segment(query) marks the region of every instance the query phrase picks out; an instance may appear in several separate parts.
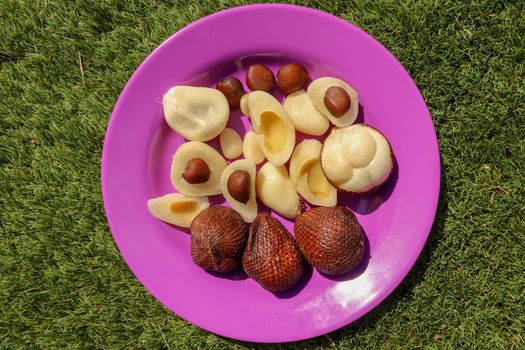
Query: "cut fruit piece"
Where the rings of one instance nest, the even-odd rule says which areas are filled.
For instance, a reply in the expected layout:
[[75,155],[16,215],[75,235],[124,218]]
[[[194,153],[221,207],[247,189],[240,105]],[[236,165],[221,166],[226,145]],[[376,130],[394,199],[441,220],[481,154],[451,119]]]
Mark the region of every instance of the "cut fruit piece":
[[292,155],[289,168],[290,170],[290,178],[293,185],[297,186],[302,175],[308,172],[310,169],[320,157],[321,147],[322,149],[322,144],[318,141],[314,139],[310,139],[303,141],[297,145]]
[[390,145],[386,138],[376,129],[365,124],[357,124],[344,128],[334,129],[324,142],[321,154],[321,162],[323,171],[330,183],[342,191],[357,193],[362,193],[370,191],[382,185],[391,175],[394,165],[394,156]]
[[249,93],[247,93],[243,95],[240,101],[240,107],[241,111],[244,115],[249,117],[249,112],[248,97]]
[[319,159],[312,168],[300,178],[297,188],[297,192],[308,202],[314,205],[328,207],[334,207],[337,203],[337,191],[326,178],[321,167]]
[[267,160],[276,166],[284,164],[289,158],[293,150],[295,143],[295,127],[282,105],[271,95],[263,91],[255,91],[245,95],[245,100],[241,102],[241,108],[250,118],[261,149]]
[[171,224],[186,228],[190,227],[191,223],[196,216],[205,209],[209,207],[209,202],[207,197],[189,197],[179,193],[173,193],[148,200],[147,206],[151,214],[158,219]]
[[295,129],[309,135],[319,136],[324,134],[327,130],[330,124],[330,123],[326,116],[321,113],[313,104],[308,94],[302,89],[288,95],[285,100],[283,106],[284,108],[295,125]]
[[222,152],[225,158],[230,159],[234,159],[240,156],[243,152],[243,142],[241,138],[238,133],[234,130],[230,128],[225,128],[220,135],[220,139],[219,137]]
[[215,89],[203,87],[179,86],[174,86],[163,97],[164,116],[169,126],[180,135],[189,140],[200,141],[207,141],[219,135],[225,127],[228,120],[230,111],[227,99],[221,92]]
[[243,152],[244,158],[253,161],[256,165],[264,161],[265,157],[259,145],[258,141],[257,136],[254,132],[250,130],[245,134],[243,142]]
[[259,126],[261,132],[264,136],[264,139],[262,140],[263,150],[272,155],[282,153],[283,150],[286,144],[286,127],[284,123],[277,113],[270,111],[265,111],[261,113],[259,120],[260,123]]
[[[221,176],[221,189],[224,196],[227,201],[235,211],[236,211],[243,217],[244,221],[248,223],[252,222],[257,214],[256,190],[255,186],[256,178],[256,170],[255,163],[246,159],[241,159],[230,164],[223,172]],[[248,181],[237,181],[237,179],[232,179],[232,176],[238,176],[238,174],[244,174],[243,171],[247,173],[248,177]],[[248,198],[246,202],[239,201],[240,197]],[[239,198],[239,193],[241,194]]]
[[260,169],[257,175],[256,182],[256,190],[258,198],[267,206],[286,218],[292,219],[300,213],[300,204],[299,197],[294,186],[292,184],[285,166],[276,167],[271,163],[265,163]]
[[[225,160],[220,153],[210,146],[204,143],[197,141],[191,141],[180,145],[173,157],[172,162],[170,175],[173,186],[180,192],[189,196],[205,196],[219,194],[221,193],[220,186],[220,177],[227,165]],[[200,159],[208,166],[210,174],[206,182],[198,183],[191,183],[187,181],[188,170],[195,170],[193,169],[188,169],[188,165],[192,165],[194,159]]]
[[292,185],[296,188],[298,193],[307,201],[312,204],[322,206],[335,206],[337,203],[337,191],[329,182],[322,171],[320,160],[320,155],[322,144],[316,140],[311,139],[302,141],[295,149],[292,155],[290,163],[290,178]]
[[[329,119],[332,124],[339,127],[343,127],[348,126],[355,122],[358,114],[359,105],[357,92],[342,80],[331,77],[322,77],[313,81],[308,87],[307,92],[314,106],[324,115]],[[325,97],[327,90],[332,87],[338,87],[343,89],[347,93],[350,100],[350,108],[340,116],[336,116],[331,113],[325,104]]]

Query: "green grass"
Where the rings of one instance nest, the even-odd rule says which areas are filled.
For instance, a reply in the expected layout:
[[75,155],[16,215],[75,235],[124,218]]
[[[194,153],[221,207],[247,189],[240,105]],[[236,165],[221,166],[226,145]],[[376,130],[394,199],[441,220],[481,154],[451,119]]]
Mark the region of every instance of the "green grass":
[[[167,2],[142,0],[125,5],[120,1],[1,1],[0,9],[0,349],[44,348],[245,349],[272,349],[277,347],[231,341],[203,331],[174,316],[151,296],[133,276],[119,254],[106,224],[99,184],[100,158],[106,124],[120,91],[138,64],[165,38],[188,23],[217,10],[248,3],[244,1],[183,1]],[[357,322],[331,334],[311,340],[283,345],[278,348],[355,349],[525,349],[525,40],[525,7],[521,1],[413,1],[305,1],[299,3],[328,11],[360,26],[384,44],[406,67],[424,94],[438,132],[443,166],[443,182],[437,219],[427,246],[407,278],[383,304]]]

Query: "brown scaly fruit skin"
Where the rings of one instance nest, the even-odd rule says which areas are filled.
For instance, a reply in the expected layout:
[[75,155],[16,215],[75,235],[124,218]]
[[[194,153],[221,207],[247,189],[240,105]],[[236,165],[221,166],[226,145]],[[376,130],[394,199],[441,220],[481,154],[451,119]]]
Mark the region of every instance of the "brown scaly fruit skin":
[[243,251],[245,247],[248,235],[247,229],[243,219],[236,211],[230,208],[222,206],[213,206],[206,209],[197,215],[192,222],[190,227],[191,235],[191,255],[195,264],[206,270],[217,272],[228,272],[239,266],[241,262]]
[[242,259],[243,267],[247,275],[263,286],[266,289],[272,292],[282,291],[288,289],[297,283],[301,276],[304,270],[304,260],[294,239],[288,231],[281,223],[266,212],[260,212],[250,226],[248,242]]
[[364,254],[365,246],[364,235],[355,215],[349,210],[340,206],[334,207],[318,207],[305,212],[295,219],[294,232],[297,243],[306,260],[315,267],[319,271],[329,275],[337,275],[347,273],[356,267],[361,260]]
[[[321,168],[325,177],[330,184],[339,191],[342,192],[357,195],[362,195],[370,193],[378,189],[389,180],[393,173],[395,167],[396,161],[392,148],[390,143],[383,133],[382,133],[377,129],[365,123],[357,123],[356,125],[363,125],[369,127],[373,129],[379,133],[386,139],[389,146],[389,150],[390,156],[392,160],[392,165],[390,169],[389,173],[385,180],[377,184],[372,188],[366,191],[358,192],[346,190],[342,188],[336,183],[330,180],[321,164]],[[323,142],[320,153],[321,153],[321,158],[324,150],[324,144]],[[338,127],[334,127],[331,132],[335,131],[337,129],[341,129]]]

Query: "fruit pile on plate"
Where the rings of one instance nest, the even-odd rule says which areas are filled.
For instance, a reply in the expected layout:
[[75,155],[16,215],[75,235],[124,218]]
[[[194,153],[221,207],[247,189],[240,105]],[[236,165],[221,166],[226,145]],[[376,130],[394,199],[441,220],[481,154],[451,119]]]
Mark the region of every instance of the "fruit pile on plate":
[[[251,65],[246,72],[246,86],[251,90],[246,94],[243,84],[237,78],[229,77],[218,82],[216,88],[185,86],[174,86],[163,97],[164,116],[169,126],[188,141],[179,147],[173,156],[170,179],[177,192],[148,200],[148,208],[155,217],[171,224],[191,229],[191,255],[194,262],[206,270],[223,273],[231,271],[241,265],[247,274],[265,288],[274,292],[288,289],[300,279],[307,261],[323,273],[331,275],[345,274],[355,268],[363,257],[365,243],[363,233],[354,213],[337,204],[337,190],[357,194],[373,191],[387,181],[394,167],[394,156],[389,143],[382,133],[367,124],[354,124],[359,110],[358,94],[349,84],[335,77],[321,77],[311,81],[307,71],[301,64],[294,63],[281,66],[276,77],[269,68],[260,64]],[[235,130],[226,127],[231,109],[239,108],[250,119],[252,127],[242,138]],[[265,212],[259,212],[257,199],[284,218],[295,220],[293,237],[276,218]],[[210,205],[208,196],[222,194],[231,207]],[[287,95],[282,105],[271,93],[276,84]],[[206,143],[218,135],[222,154]],[[315,137],[296,144],[296,131]],[[316,207],[301,213],[303,200]],[[328,131],[330,125],[335,125],[322,144],[318,139]]]

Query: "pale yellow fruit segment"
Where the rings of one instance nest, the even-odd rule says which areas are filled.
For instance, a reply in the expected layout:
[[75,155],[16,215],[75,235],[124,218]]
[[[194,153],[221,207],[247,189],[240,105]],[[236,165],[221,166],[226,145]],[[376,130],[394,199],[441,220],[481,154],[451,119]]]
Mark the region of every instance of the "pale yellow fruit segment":
[[207,141],[219,135],[225,127],[228,120],[230,111],[228,103],[224,95],[219,91],[215,89],[203,87],[181,86],[174,86],[163,97],[163,107],[165,119],[169,126],[176,132],[188,140],[199,141]]
[[259,128],[263,136],[261,139],[262,141],[262,149],[268,151],[266,152],[272,155],[276,155],[283,152],[287,142],[287,130],[282,118],[276,113],[273,111],[269,110],[261,113],[259,117]]
[[297,188],[297,192],[308,202],[315,205],[329,207],[334,207],[337,203],[337,191],[328,181],[322,171],[319,159],[312,168],[300,178]]
[[267,160],[276,166],[284,164],[290,157],[295,144],[295,127],[282,105],[271,95],[263,91],[254,91],[245,95],[243,102],[241,100],[241,108],[244,113],[250,117],[251,121],[261,149]]
[[320,153],[322,145],[319,141],[312,139],[302,141],[295,149],[292,155],[290,163],[290,176],[291,182],[301,196],[307,201],[312,204],[322,206],[335,206],[337,203],[337,191],[327,180],[322,170],[320,160]]
[[319,136],[324,134],[329,127],[330,123],[327,117],[317,110],[307,93],[302,89],[289,94],[286,98],[283,105],[284,108],[293,122],[297,130],[309,135]]
[[250,130],[245,134],[243,142],[243,154],[244,158],[253,161],[256,165],[264,161],[265,157],[261,149],[260,148],[257,136],[254,132]]
[[272,163],[266,162],[260,169],[257,175],[256,182],[256,189],[258,198],[267,206],[286,218],[293,219],[300,213],[300,204],[299,197],[294,187],[291,182],[285,166],[276,167]]
[[188,197],[180,193],[173,193],[148,200],[147,206],[151,214],[158,219],[168,223],[182,227],[190,227],[191,223],[195,217],[197,215],[205,209],[209,207],[209,202],[207,197]]
[[239,157],[243,152],[243,142],[241,138],[238,133],[234,130],[230,128],[225,128],[220,135],[219,139],[222,152],[225,158],[230,159],[234,159]]
[[250,113],[248,101],[248,95],[250,94],[244,94],[241,98],[240,103],[240,107],[241,111],[244,115],[249,117],[250,115]]
[[305,140],[298,144],[295,148],[290,161],[290,178],[293,185],[297,186],[298,183],[301,176],[305,173],[314,165],[315,161],[319,159],[322,145],[319,141],[314,139]]

